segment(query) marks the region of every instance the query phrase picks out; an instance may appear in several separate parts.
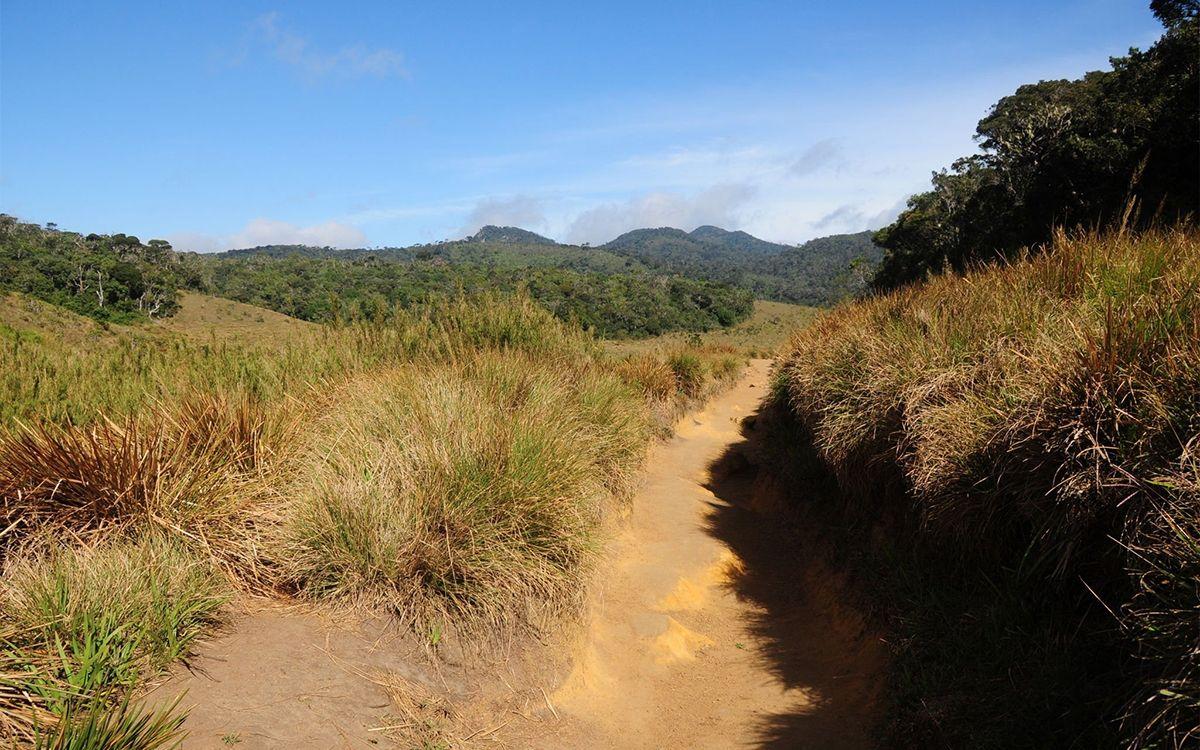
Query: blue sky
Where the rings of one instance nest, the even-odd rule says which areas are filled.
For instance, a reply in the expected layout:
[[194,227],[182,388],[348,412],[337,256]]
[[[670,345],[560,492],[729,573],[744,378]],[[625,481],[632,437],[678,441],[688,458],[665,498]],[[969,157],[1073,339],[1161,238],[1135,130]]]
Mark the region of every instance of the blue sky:
[[1160,31],[1143,0],[969,2],[706,2],[502,3],[58,2],[5,0],[0,5],[0,211],[70,229],[169,238],[181,249],[209,250],[273,242],[364,246],[400,245],[463,236],[485,223],[516,224],[565,241],[601,243],[635,226],[720,224],[783,243],[882,225],[941,167],[973,149],[972,128],[990,104],[1025,81],[1076,76],[1135,46],[1151,45]]

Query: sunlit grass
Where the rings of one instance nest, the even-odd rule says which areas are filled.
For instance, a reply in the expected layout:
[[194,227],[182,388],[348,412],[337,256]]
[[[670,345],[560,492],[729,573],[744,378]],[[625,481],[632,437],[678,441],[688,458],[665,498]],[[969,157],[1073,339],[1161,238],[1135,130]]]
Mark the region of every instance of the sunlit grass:
[[60,334],[58,319],[34,331],[0,328],[0,528],[0,738],[31,737],[35,725],[64,728],[39,740],[47,747],[91,747],[80,739],[142,726],[150,738],[170,738],[174,719],[125,708],[116,725],[97,721],[144,680],[188,653],[196,638],[221,617],[221,603],[243,590],[346,606],[381,607],[417,628],[448,621],[480,637],[500,637],[577,604],[604,525],[655,434],[668,430],[680,410],[735,378],[744,360],[726,350],[682,348],[630,362],[608,355],[590,334],[559,321],[525,297],[449,300],[348,327],[276,326],[277,338],[183,336],[150,328],[97,330],[93,341]]

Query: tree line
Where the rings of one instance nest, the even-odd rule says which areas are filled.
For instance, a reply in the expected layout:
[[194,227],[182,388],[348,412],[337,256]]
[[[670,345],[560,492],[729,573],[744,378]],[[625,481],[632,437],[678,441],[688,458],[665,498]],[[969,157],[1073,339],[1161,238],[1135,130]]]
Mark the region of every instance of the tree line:
[[591,260],[560,258],[558,251],[525,257],[515,248],[476,249],[453,256],[417,251],[410,254],[358,252],[349,254],[306,248],[210,255],[174,251],[164,239],[144,242],[129,234],[85,235],[22,222],[0,214],[0,290],[20,291],[98,320],[119,323],[170,316],[179,309],[178,290],[187,289],[260,306],[304,320],[326,323],[382,318],[395,308],[405,308],[441,297],[527,290],[533,299],[564,320],[574,320],[605,337],[643,337],[676,330],[697,331],[731,325],[751,315],[753,294],[726,284],[651,271],[616,256]]
[[1111,59],[1111,69],[1091,72],[1076,80],[1050,80],[1022,86],[996,103],[979,123],[975,134],[981,150],[934,174],[931,190],[912,196],[897,221],[876,233],[875,241],[887,251],[872,280],[876,290],[891,289],[946,269],[959,272],[978,262],[1013,256],[1020,248],[1044,246],[1056,228],[1095,227],[1118,221],[1137,224],[1194,220],[1200,200],[1200,0],[1155,0],[1150,7],[1166,31],[1149,50],[1131,49],[1128,55]]
[[178,289],[189,284],[187,269],[166,241],[155,239],[143,244],[136,236],[123,234],[101,235],[59,231],[52,223],[45,227],[21,222],[9,215],[0,214],[0,289],[19,291],[101,321],[126,322],[136,319],[171,316],[178,308]]

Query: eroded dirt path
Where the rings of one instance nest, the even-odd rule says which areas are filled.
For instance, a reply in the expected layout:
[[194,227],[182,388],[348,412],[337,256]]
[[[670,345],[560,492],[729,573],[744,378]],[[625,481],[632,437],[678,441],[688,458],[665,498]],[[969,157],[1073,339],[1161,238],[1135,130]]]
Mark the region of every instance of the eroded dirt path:
[[869,748],[869,728],[883,650],[854,613],[838,603],[836,586],[787,521],[759,512],[772,503],[772,487],[745,458],[743,431],[753,431],[754,414],[767,388],[769,362],[755,361],[736,387],[680,423],[676,437],[652,450],[643,484],[599,585],[569,676],[550,698],[561,721],[542,724],[537,732],[509,741],[512,747],[565,748]]
[[[434,660],[420,641],[381,622],[338,622],[317,611],[268,607],[245,615],[203,649],[189,671],[183,669],[151,695],[160,702],[186,690],[188,748],[361,748],[397,746],[389,727],[417,728],[400,747],[615,748],[867,748],[882,649],[853,611],[839,604],[837,583],[786,517],[761,512],[774,501],[771,485],[745,457],[752,452],[754,414],[767,389],[769,362],[755,360],[736,386],[678,424],[676,437],[652,448],[638,492],[600,571],[582,624],[569,643],[523,644],[516,655],[483,666],[442,651]],[[443,699],[455,717],[439,714]]]

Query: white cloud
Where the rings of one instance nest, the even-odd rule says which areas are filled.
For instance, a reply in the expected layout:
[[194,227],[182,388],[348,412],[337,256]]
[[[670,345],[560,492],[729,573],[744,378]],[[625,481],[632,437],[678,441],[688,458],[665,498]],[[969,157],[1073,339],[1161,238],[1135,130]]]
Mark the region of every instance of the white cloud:
[[167,234],[164,238],[177,250],[199,252],[203,253],[219,251],[225,248],[218,237],[204,233],[190,232],[178,232]]
[[840,163],[843,159],[843,152],[840,143],[834,139],[827,138],[814,143],[803,152],[791,166],[791,173],[797,176],[803,176],[812,174],[826,167]]
[[893,222],[906,206],[907,196],[882,210],[872,211],[863,205],[845,204],[822,216],[812,223],[813,229],[841,232],[856,232],[868,229],[878,229]]
[[656,192],[622,202],[605,203],[584,211],[574,218],[567,232],[568,242],[605,243],[626,231],[639,228],[672,227],[689,230],[701,225],[710,224],[727,227],[740,225],[741,210],[755,195],[756,189],[748,184],[734,183],[717,185],[690,196],[673,193]]
[[404,64],[404,57],[397,51],[386,48],[371,49],[361,45],[353,45],[331,52],[324,52],[313,49],[308,38],[281,26],[278,12],[271,12],[258,17],[251,26],[256,38],[268,48],[273,56],[281,62],[294,67],[311,76],[317,77],[335,74],[356,77],[369,76],[381,78],[390,77],[408,77],[409,73]]
[[231,235],[219,236],[200,233],[184,232],[171,234],[166,237],[176,249],[206,252],[276,244],[282,245],[297,244],[324,247],[361,247],[366,245],[367,239],[362,231],[351,225],[334,221],[303,227],[281,221],[264,218],[257,218],[249,222],[239,231]]
[[489,197],[479,201],[458,230],[455,236],[470,236],[485,225],[514,226],[526,229],[545,227],[546,217],[541,199],[525,195],[518,195],[510,198],[501,198]]

